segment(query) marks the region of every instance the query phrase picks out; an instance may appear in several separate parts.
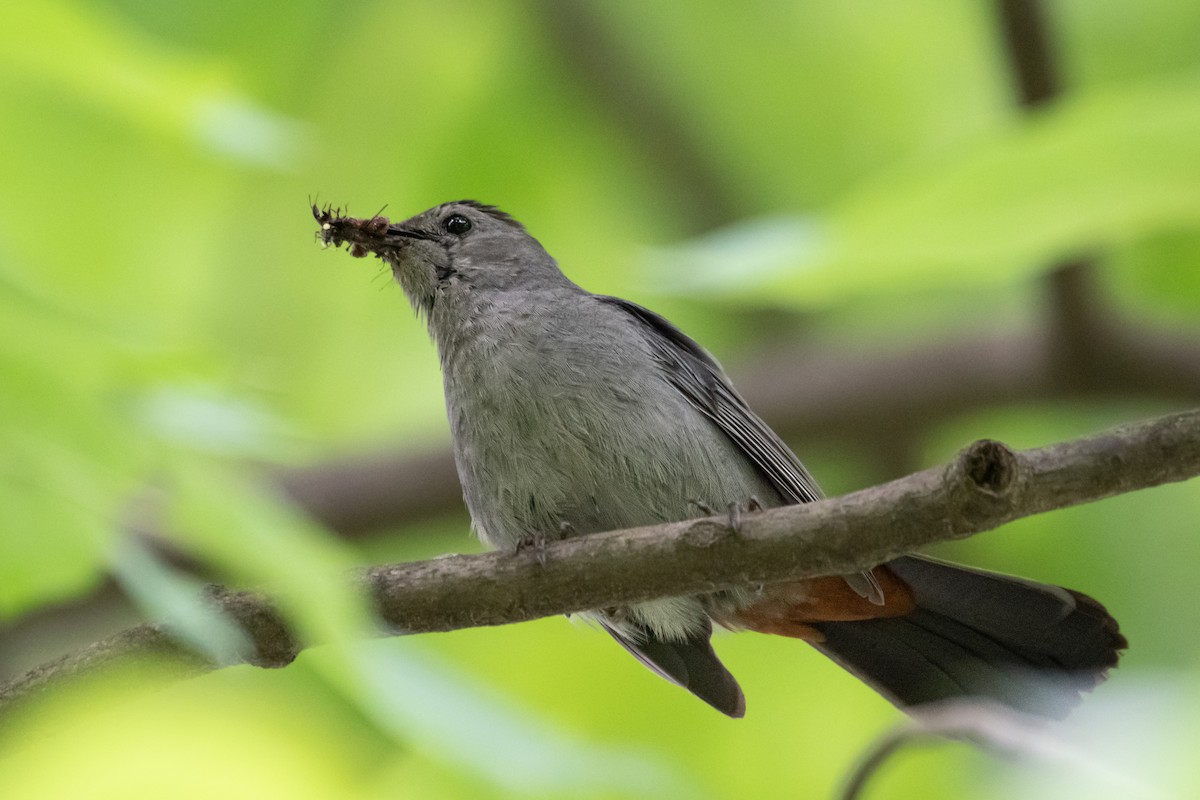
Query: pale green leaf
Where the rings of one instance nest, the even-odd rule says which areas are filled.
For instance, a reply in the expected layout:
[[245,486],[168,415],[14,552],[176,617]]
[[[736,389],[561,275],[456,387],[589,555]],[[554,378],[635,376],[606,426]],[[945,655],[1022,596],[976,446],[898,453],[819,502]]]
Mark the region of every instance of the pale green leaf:
[[[165,47],[110,12],[89,5],[49,0],[6,7],[4,25],[0,27],[0,87],[6,83],[39,85],[105,109],[146,132],[180,138],[214,154],[256,165],[279,169],[291,168],[309,144],[302,124],[261,107],[239,92],[233,74],[218,60],[206,59]],[[48,48],[41,32],[53,29],[54,46]],[[77,67],[81,62],[90,65],[86,70]]]
[[737,234],[722,232],[672,250],[650,255],[662,273],[660,284],[676,290],[714,290],[778,303],[820,305],[862,294],[959,285],[1008,283],[1045,269],[1062,257],[1104,251],[1170,230],[1200,227],[1200,80],[1194,78],[1169,84],[1082,93],[1039,115],[1008,126],[970,147],[882,175],[846,196],[823,216],[774,224],[750,223]]

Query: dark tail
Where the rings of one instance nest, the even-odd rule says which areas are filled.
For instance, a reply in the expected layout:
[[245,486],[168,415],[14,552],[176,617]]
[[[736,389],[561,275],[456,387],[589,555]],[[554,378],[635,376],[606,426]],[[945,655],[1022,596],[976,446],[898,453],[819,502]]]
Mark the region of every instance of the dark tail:
[[1097,600],[1070,590],[917,557],[903,557],[886,565],[910,587],[918,608],[905,616],[857,621],[811,623],[825,638],[814,646],[901,707],[959,698],[986,698],[1029,713],[1062,718],[1080,701],[1080,694],[1094,688],[1117,663],[1119,652],[1128,646],[1115,621]]

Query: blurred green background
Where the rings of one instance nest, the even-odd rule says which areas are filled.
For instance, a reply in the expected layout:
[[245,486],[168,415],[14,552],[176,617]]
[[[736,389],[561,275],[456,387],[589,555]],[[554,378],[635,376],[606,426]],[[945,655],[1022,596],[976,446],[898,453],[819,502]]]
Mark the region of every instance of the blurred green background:
[[[1064,94],[1035,113],[1020,110],[993,6],[969,0],[845,3],[416,2],[33,0],[5,8],[0,49],[0,678],[145,618],[168,618],[219,655],[237,643],[194,603],[202,578],[273,589],[301,630],[330,642],[281,672],[235,667],[151,693],[132,692],[118,674],[56,695],[0,729],[0,796],[7,798],[829,797],[873,738],[902,718],[887,703],[797,641],[719,635],[716,647],[747,690],[748,718],[731,722],[643,669],[600,633],[561,620],[363,643],[373,623],[340,579],[348,566],[476,549],[457,505],[365,532],[330,531],[271,487],[286,469],[442,452],[447,444],[437,363],[424,331],[384,269],[315,247],[309,197],[399,219],[461,196],[497,204],[523,221],[579,284],[659,309],[706,345],[737,377],[792,375],[795,353],[827,353],[826,363],[881,363],[986,335],[1008,343],[1052,323],[1062,259],[1095,258],[1077,273],[1103,301],[1103,313],[1170,354],[1159,363],[1133,358],[1076,381],[1068,358],[990,396],[924,406],[914,421],[890,416],[891,382],[863,386],[877,423],[867,426],[786,420],[788,403],[776,401],[772,423],[807,434],[792,443],[833,494],[945,460],[972,438],[995,437],[1028,448],[1195,404],[1200,379],[1200,11],[1192,0],[1050,1],[1046,17]],[[1193,755],[1200,742],[1200,620],[1193,583],[1200,556],[1200,485],[1193,481],[1028,520],[940,551],[959,560],[1074,586],[1104,600],[1133,643],[1118,671],[1063,732],[1092,759],[1138,781],[1132,788],[1085,766],[998,761],[958,744],[903,753],[877,779],[869,797],[1134,796],[1147,785],[1175,797],[1200,793]],[[196,577],[131,533],[151,531],[195,567]]]

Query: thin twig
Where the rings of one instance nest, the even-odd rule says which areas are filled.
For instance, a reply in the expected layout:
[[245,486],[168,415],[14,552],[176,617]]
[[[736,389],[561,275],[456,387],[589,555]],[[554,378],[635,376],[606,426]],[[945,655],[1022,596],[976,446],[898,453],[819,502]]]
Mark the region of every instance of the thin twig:
[[908,745],[930,740],[953,740],[966,741],[1002,755],[1016,758],[1029,757],[1072,768],[1081,773],[1093,776],[1107,786],[1119,785],[1131,796],[1144,796],[1150,789],[1129,775],[1113,768],[1100,757],[1068,741],[1052,723],[986,701],[955,701],[923,707],[880,737],[861,759],[846,784],[841,795],[842,800],[860,800],[868,782],[892,756]]
[[1040,0],[997,0],[996,5],[1000,27],[1021,105],[1034,106],[1047,102],[1060,94],[1060,79],[1054,62],[1050,36],[1045,18],[1047,13]]

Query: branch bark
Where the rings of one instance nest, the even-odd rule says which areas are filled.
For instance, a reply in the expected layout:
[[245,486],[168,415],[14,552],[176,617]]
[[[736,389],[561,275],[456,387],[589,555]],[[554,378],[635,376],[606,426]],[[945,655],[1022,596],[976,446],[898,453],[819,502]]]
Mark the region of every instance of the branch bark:
[[[367,568],[354,579],[372,597],[381,618],[398,633],[416,633],[509,623],[666,596],[712,591],[733,586],[854,572],[935,542],[963,538],[1025,516],[1200,475],[1200,409],[1144,422],[1074,441],[1016,453],[1000,443],[984,439],[964,449],[953,462],[845,496],[746,516],[737,533],[717,519],[707,518],[585,536],[551,544],[539,553],[493,553]],[[159,625],[144,624],[76,653],[38,668],[0,688],[0,713],[63,679],[150,654],[181,660],[181,675],[212,667]],[[217,609],[241,628],[255,647],[243,659],[259,666],[285,666],[301,647],[272,603],[252,593],[215,589],[210,596]]]

